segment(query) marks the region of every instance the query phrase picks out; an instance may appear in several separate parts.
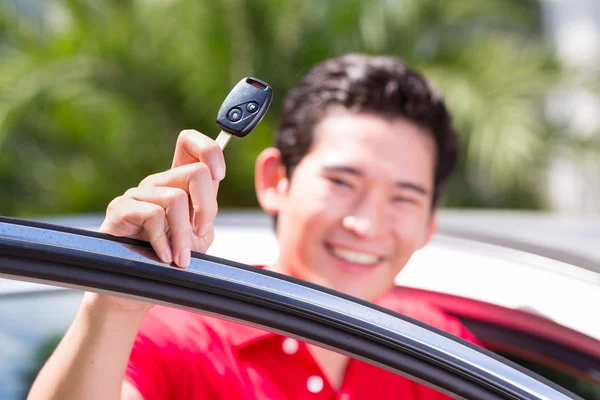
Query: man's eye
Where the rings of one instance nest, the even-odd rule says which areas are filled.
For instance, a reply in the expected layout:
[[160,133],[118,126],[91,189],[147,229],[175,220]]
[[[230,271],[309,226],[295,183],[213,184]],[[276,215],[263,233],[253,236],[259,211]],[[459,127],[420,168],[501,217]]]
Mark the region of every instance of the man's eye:
[[416,199],[408,197],[402,196],[396,196],[392,198],[392,201],[395,203],[400,203],[417,204],[417,203]]
[[344,180],[337,178],[329,177],[331,178],[328,178],[331,182],[338,186],[349,187],[347,188],[352,188],[352,185],[348,182]]

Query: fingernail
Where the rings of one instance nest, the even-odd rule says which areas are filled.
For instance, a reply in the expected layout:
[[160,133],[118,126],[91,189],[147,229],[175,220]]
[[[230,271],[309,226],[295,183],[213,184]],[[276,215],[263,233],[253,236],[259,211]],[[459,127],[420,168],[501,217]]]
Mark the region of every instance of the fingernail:
[[214,157],[211,161],[211,168],[213,175],[213,179],[217,181],[220,181],[224,179],[225,175],[225,169],[223,161],[219,158],[218,157]]
[[178,259],[179,259],[178,265],[183,268],[187,267],[189,264],[191,260],[191,252],[190,248],[185,248],[180,251]]
[[162,250],[163,260],[165,263],[171,263],[173,262],[173,258],[171,250],[169,246],[165,246]]
[[196,235],[201,238],[207,235],[210,231],[213,225],[212,223],[206,223],[208,224],[203,224],[198,227],[197,230]]

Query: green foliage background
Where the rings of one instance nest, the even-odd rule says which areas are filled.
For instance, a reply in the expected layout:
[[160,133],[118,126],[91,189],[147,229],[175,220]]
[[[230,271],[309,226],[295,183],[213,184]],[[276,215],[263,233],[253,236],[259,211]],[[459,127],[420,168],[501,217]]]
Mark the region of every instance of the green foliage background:
[[443,90],[462,134],[463,152],[459,170],[450,186],[447,206],[535,208],[546,207],[540,176],[558,141],[555,128],[550,127],[543,112],[546,91],[563,78],[543,33],[539,3],[533,0],[396,0],[288,0],[137,0],[58,0],[39,3],[44,8],[38,19],[29,17],[11,3],[0,3],[0,214],[22,216],[103,211],[110,200],[136,184],[145,176],[168,168],[178,132],[191,127],[214,137],[219,133],[214,121],[222,99],[243,76],[254,75],[272,84],[275,94],[272,109],[254,133],[244,140],[233,140],[226,150],[227,177],[220,187],[220,207],[256,207],[253,185],[253,161],[260,150],[271,145],[281,101],[288,88],[316,62],[349,52],[397,55],[427,75]]

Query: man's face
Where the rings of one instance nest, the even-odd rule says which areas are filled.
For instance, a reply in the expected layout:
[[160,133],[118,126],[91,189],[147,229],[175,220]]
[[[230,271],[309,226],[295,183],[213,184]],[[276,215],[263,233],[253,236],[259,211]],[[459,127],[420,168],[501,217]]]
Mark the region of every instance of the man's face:
[[298,165],[282,198],[278,218],[278,236],[280,247],[279,269],[291,275],[370,301],[392,288],[395,276],[403,269],[413,252],[425,244],[434,226],[431,204],[434,178],[435,146],[432,135],[414,123],[401,119],[387,120],[375,114],[332,112],[318,124],[315,130],[315,140],[311,149]]

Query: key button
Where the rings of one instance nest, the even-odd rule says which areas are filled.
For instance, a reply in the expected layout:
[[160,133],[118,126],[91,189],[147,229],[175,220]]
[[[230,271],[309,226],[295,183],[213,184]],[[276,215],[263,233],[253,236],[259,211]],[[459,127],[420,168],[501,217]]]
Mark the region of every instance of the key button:
[[228,118],[230,121],[235,122],[239,121],[242,117],[242,113],[241,109],[237,108],[232,108],[228,113]]
[[251,102],[247,104],[246,109],[248,112],[253,113],[257,111],[258,109],[258,103],[255,102]]

